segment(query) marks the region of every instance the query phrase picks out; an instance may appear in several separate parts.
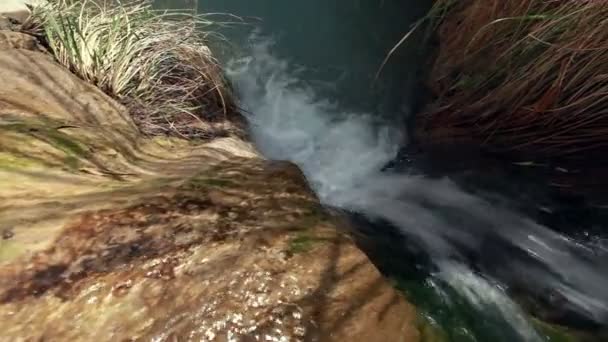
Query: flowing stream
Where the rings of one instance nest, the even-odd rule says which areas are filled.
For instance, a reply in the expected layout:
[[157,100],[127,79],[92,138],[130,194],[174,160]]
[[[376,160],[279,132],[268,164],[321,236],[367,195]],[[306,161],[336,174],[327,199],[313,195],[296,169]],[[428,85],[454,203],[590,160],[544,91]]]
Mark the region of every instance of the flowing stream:
[[345,5],[329,0],[299,2],[252,0],[200,0],[197,5],[201,12],[232,13],[243,18],[243,23],[232,25],[224,32],[236,47],[225,53],[225,67],[250,122],[252,136],[259,149],[269,158],[294,161],[301,168],[324,204],[350,213],[364,235],[375,241],[379,264],[420,309],[428,324],[448,341],[562,341],[530,315],[530,311],[577,328],[598,331],[608,325],[608,242],[600,236],[581,238],[546,226],[536,218],[519,210],[512,197],[499,193],[477,193],[465,188],[448,174],[429,176],[414,162],[396,170],[388,168],[408,141],[407,133],[408,118],[421,95],[415,82],[427,64],[425,48],[419,44],[411,44],[395,55],[376,84],[372,85],[375,73],[387,52],[429,5],[424,1],[388,1],[358,0]]

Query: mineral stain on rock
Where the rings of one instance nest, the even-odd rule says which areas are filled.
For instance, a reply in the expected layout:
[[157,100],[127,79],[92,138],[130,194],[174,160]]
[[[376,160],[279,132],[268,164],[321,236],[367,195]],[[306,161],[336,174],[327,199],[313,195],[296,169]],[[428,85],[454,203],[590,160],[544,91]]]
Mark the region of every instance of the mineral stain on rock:
[[2,230],[1,235],[1,236],[3,240],[7,240],[11,239],[14,235],[14,234],[10,228],[6,228]]

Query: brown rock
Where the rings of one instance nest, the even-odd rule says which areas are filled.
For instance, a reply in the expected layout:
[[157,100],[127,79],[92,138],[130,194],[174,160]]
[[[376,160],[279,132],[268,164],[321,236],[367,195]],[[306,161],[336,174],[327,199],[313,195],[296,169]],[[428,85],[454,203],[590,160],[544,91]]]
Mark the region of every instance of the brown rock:
[[11,31],[4,30],[6,31],[0,31],[0,50],[13,49],[21,49],[37,51],[41,51],[43,50],[35,37],[23,33]]
[[2,15],[0,15],[0,31],[5,31],[5,30],[9,31],[12,30],[13,26],[13,25],[10,19],[9,18]]
[[247,143],[230,138],[197,145],[174,138],[150,140],[140,136],[122,107],[93,87],[79,80],[43,54],[21,49],[0,50],[0,199],[0,227],[11,227],[11,239],[0,239],[0,340],[97,341],[147,340],[164,341],[418,341],[414,308],[388,284],[374,266],[322,208],[294,164],[264,161]]

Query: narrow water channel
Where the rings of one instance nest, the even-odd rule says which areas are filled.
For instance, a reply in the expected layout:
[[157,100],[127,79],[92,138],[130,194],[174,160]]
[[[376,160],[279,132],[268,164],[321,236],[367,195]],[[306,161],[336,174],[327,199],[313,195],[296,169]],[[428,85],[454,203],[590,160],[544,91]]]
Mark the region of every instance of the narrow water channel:
[[[594,334],[608,326],[608,243],[600,237],[581,239],[561,232],[520,210],[512,193],[508,191],[481,194],[464,187],[449,174],[430,175],[414,161],[395,170],[388,168],[408,141],[407,128],[408,118],[422,95],[417,80],[429,62],[424,44],[409,44],[398,51],[375,84],[374,76],[387,52],[425,11],[429,3],[421,0],[356,0],[347,4],[329,0],[312,0],[301,2],[258,0],[201,0],[196,4],[176,0],[168,2],[173,6],[196,6],[199,12],[232,14],[241,18],[222,30],[235,46],[224,53],[225,67],[250,122],[252,136],[259,149],[269,158],[294,161],[303,170],[312,186],[325,204],[349,213],[372,257],[418,307],[428,326],[446,341],[566,341],[532,315],[588,332],[587,341],[600,341]],[[527,191],[513,179],[500,180],[520,189]]]

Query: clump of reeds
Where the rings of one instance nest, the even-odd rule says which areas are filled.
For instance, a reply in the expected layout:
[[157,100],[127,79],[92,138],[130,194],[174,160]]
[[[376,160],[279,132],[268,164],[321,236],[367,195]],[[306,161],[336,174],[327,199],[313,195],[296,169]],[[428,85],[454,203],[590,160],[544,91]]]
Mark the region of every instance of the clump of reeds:
[[428,18],[436,29],[439,41],[438,54],[429,81],[434,97],[431,104],[418,117],[418,135],[433,144],[457,142],[470,142],[482,144],[492,150],[523,151],[554,157],[571,157],[608,147],[608,1],[492,0],[436,0],[432,14]]
[[190,13],[164,12],[154,11],[148,1],[132,1],[126,2],[99,0],[59,0],[33,9],[33,21],[41,30],[41,34],[58,61],[83,79],[92,83],[127,106],[142,132],[149,134],[173,134],[188,138],[210,138],[219,134],[226,134],[231,116],[237,116],[233,110],[230,92],[221,70],[207,45],[211,36],[207,29],[213,24],[204,16]]

